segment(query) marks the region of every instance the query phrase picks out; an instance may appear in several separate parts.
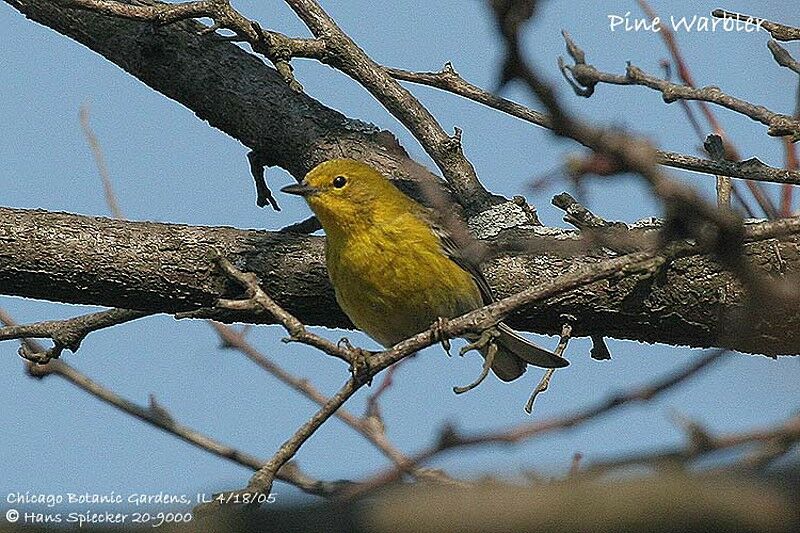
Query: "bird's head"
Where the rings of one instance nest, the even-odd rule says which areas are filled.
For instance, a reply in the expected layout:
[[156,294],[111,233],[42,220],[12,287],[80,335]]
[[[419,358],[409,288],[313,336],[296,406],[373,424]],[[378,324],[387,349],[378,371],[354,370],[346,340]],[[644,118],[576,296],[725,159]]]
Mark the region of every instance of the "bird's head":
[[321,163],[309,172],[300,183],[282,188],[283,192],[302,196],[315,214],[328,234],[338,230],[349,232],[360,226],[372,224],[375,219],[391,210],[408,209],[409,199],[376,169],[364,163],[349,159],[335,159]]

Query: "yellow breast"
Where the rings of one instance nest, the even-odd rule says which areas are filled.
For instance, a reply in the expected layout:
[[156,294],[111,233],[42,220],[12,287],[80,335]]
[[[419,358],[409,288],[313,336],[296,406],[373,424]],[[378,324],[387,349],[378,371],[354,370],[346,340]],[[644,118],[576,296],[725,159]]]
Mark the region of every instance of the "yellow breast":
[[446,256],[442,251],[440,242],[429,226],[412,214],[402,214],[397,219],[343,235],[328,235],[326,250],[327,265],[338,303],[354,324],[384,346],[388,347],[431,326],[440,317],[453,318],[481,306],[481,296],[471,275]]

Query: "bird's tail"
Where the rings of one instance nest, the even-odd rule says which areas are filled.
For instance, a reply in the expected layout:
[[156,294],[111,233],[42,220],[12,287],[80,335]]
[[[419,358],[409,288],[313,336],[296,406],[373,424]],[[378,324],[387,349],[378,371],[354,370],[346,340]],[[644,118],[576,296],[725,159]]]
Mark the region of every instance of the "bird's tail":
[[[491,368],[496,375],[503,381],[511,381],[521,376],[525,371],[528,364],[545,368],[558,368],[567,366],[569,362],[565,359],[549,351],[539,347],[516,333],[504,323],[500,323],[497,327],[500,334],[496,341],[498,349]],[[488,347],[480,351],[485,357],[488,352]]]

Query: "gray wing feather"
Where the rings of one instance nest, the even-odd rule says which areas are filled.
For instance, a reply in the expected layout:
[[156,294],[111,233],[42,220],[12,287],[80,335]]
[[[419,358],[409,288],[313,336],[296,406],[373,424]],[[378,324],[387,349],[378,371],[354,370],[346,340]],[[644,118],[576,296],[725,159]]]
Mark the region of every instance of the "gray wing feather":
[[[508,381],[520,376],[524,371],[525,363],[540,367],[549,368],[565,367],[569,364],[567,360],[549,351],[539,347],[527,339],[522,337],[505,324],[501,322],[498,326],[500,333],[498,340],[499,350],[493,368],[501,379]],[[457,244],[445,230],[431,222],[434,233],[439,237],[443,252],[453,261],[472,276],[480,292],[484,305],[492,303],[494,299],[491,289],[483,274],[476,264],[462,254]],[[519,360],[520,364],[516,363],[515,359]]]

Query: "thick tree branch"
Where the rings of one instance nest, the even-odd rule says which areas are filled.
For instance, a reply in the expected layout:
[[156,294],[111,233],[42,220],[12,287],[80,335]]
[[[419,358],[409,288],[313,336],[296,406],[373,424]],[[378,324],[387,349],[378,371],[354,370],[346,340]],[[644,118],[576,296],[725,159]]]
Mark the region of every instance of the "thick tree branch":
[[436,163],[453,189],[461,205],[478,210],[488,204],[501,203],[502,199],[492,195],[481,185],[473,168],[462,152],[459,131],[452,137],[446,134],[433,116],[416,98],[389,75],[384,68],[376,63],[346,35],[314,0],[287,0],[288,4],[306,24],[316,39],[294,39],[276,32],[262,30],[258,23],[249,20],[231,6],[229,0],[207,0],[170,4],[154,3],[148,6],[136,6],[112,0],[59,0],[62,4],[112,16],[144,21],[159,25],[209,16],[215,22],[211,27],[198,30],[199,34],[211,33],[220,27],[232,30],[240,40],[247,41],[255,51],[270,59],[279,73],[294,92],[302,91],[302,86],[294,79],[289,61],[293,57],[312,57],[343,72],[358,82],[368,91],[413,134]]
[[[208,254],[214,249],[245,271],[256,273],[276,302],[307,325],[352,327],[336,304],[324,265],[323,238],[286,233],[123,221],[43,211],[0,208],[0,294],[175,314],[213,306],[219,296],[241,297],[241,289],[217,272]],[[750,304],[746,292],[730,273],[705,255],[692,255],[669,262],[658,276],[620,274],[614,282],[600,282],[524,309],[512,316],[509,323],[520,329],[557,335],[562,329],[564,313],[575,317],[573,336],[595,335],[692,346],[722,346],[755,353],[790,354],[800,353],[800,316],[793,310],[767,307],[743,328],[740,319]],[[588,250],[575,232],[551,229],[503,232],[491,242],[497,247],[524,241],[527,252],[504,253],[485,263],[484,271],[499,296],[507,296],[548,282],[614,256],[614,252],[603,249]],[[800,234],[798,218],[746,226],[744,254],[754,270],[768,278],[790,280],[800,272]],[[221,315],[222,311],[208,316],[224,320],[271,321],[269,315]],[[632,235],[653,235],[658,226],[643,226],[632,231]]]
[[[447,185],[422,166],[410,159],[392,134],[361,121],[349,118],[290,87],[282,75],[255,56],[212,35],[199,35],[207,27],[193,21],[179,21],[164,27],[157,27],[150,23],[107,16],[80,9],[71,9],[51,1],[30,2],[4,0],[27,17],[74,39],[113,62],[150,87],[189,108],[200,118],[251,148],[264,165],[282,167],[299,179],[318,163],[336,157],[351,157],[371,164],[399,180],[400,187],[424,201],[420,188],[437,190],[446,196],[451,194]],[[155,6],[164,4],[143,0],[137,4]],[[246,175],[248,166],[243,163],[242,174]]]
[[[333,157],[347,156],[364,160],[400,179],[406,190],[424,201],[418,186],[443,185],[432,174],[408,158],[391,134],[345,116],[290,88],[282,75],[234,45],[196,34],[208,28],[197,23],[185,21],[156,29],[146,23],[102,16],[86,11],[58,7],[52,2],[23,3],[16,0],[5,0],[28,17],[75,39],[114,62],[151,87],[191,109],[200,117],[253,149],[267,164],[280,166],[299,178],[318,163]],[[771,167],[751,159],[752,164],[712,161],[677,153],[659,151],[658,162],[672,167],[751,180],[800,183],[800,174]],[[387,69],[394,78],[442,88],[544,127],[551,127],[547,116],[485,92],[465,81],[454,83],[440,73],[411,73],[397,69]],[[290,48],[292,56],[319,56],[322,51],[297,44],[293,38]],[[237,78],[249,80],[247,85],[236,83]],[[164,5],[153,3],[149,7]]]

